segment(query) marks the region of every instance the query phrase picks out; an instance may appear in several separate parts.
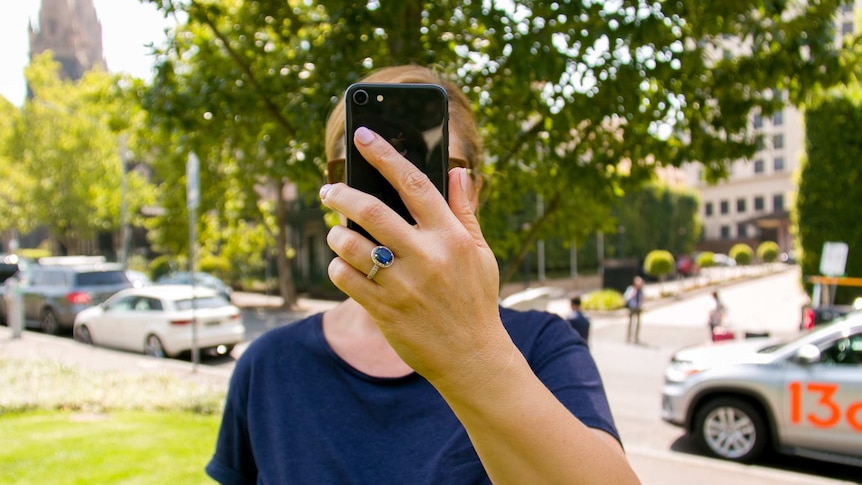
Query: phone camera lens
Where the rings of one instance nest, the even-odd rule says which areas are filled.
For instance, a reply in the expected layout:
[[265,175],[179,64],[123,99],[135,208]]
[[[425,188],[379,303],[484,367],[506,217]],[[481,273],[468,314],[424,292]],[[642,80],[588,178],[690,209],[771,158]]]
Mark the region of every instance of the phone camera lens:
[[364,90],[359,89],[353,93],[353,98],[354,102],[358,105],[364,105],[368,102],[369,98],[369,94]]

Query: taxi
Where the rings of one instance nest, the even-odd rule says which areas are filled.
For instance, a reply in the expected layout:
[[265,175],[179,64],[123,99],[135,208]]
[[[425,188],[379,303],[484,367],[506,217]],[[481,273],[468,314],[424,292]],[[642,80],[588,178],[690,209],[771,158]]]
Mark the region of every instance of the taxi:
[[862,467],[862,313],[853,313],[842,319],[815,329],[788,341],[764,338],[725,342],[681,350],[675,354],[665,372],[661,419],[683,428],[714,456],[738,462],[753,462],[766,451],[773,451]]

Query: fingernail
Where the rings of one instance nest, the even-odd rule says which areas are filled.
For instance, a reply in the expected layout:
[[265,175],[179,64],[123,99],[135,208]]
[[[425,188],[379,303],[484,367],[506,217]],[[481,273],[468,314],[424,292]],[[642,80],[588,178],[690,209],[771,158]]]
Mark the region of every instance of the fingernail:
[[459,179],[461,190],[466,192],[467,188],[467,169],[463,168],[460,168],[459,175]]
[[319,195],[321,199],[325,199],[326,196],[330,190],[332,186],[331,184],[325,184],[320,188]]
[[355,132],[355,140],[363,144],[367,144],[374,140],[374,134],[370,130],[365,127],[359,127]]

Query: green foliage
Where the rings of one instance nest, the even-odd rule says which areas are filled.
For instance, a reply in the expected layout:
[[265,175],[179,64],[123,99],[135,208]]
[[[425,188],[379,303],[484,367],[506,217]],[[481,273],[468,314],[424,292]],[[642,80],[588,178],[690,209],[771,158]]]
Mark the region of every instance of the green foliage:
[[24,248],[16,250],[16,254],[20,257],[32,260],[38,260],[39,258],[52,256],[51,251],[46,249],[32,248]]
[[198,264],[198,271],[209,273],[226,282],[230,282],[231,267],[229,261],[225,258],[208,254],[200,257]]
[[[620,196],[651,180],[657,167],[699,161],[711,180],[726,174],[726,162],[752,155],[757,147],[748,122],[751,112],[768,114],[782,107],[783,100],[772,95],[773,89],[787,90],[791,104],[803,101],[811,88],[843,82],[853,67],[833,49],[831,19],[839,1],[816,2],[799,11],[791,1],[753,7],[750,2],[699,4],[688,2],[655,2],[634,11],[612,2],[520,2],[516,10],[494,2],[404,0],[396,2],[307,2],[219,0],[206,2],[148,0],[164,11],[187,19],[158,54],[157,75],[151,87],[137,91],[150,116],[150,157],[165,187],[183,186],[185,156],[193,150],[202,160],[202,214],[216,209],[219,218],[239,217],[266,227],[276,241],[288,242],[281,230],[287,226],[287,211],[257,203],[260,193],[284,194],[288,180],[298,185],[298,199],[313,202],[325,162],[321,145],[324,119],[345,87],[377,67],[411,62],[433,66],[462,85],[472,100],[486,141],[487,191],[481,207],[483,229],[498,257],[514,269],[535,240],[556,238],[579,245],[594,231],[614,229],[608,212]],[[170,230],[187,220],[180,191],[165,191],[160,204],[167,212],[151,224],[162,248],[183,251],[186,244]],[[735,58],[715,58],[730,37],[743,37],[751,48]],[[228,215],[227,199],[238,202],[243,216]],[[535,201],[541,196],[543,211],[525,208],[525,200]],[[686,236],[696,240],[700,232],[686,225]]]
[[622,294],[615,290],[611,289],[603,289],[589,293],[582,298],[582,306],[585,310],[596,311],[606,311],[618,309],[624,307],[624,300]]
[[[854,250],[862,246],[862,227],[857,223],[862,217],[862,166],[859,162],[862,158],[862,139],[858,136],[862,131],[862,90],[857,84],[850,88],[831,92],[820,104],[809,108],[805,114],[805,130],[807,157],[800,169],[799,184],[794,213],[797,229],[798,244],[801,249],[800,267],[803,275],[818,275],[823,245],[827,242],[846,242],[850,248],[845,271],[848,276],[862,276],[862,258],[854,256]],[[857,289],[839,286],[835,296],[836,303],[849,305],[857,294]]]
[[778,260],[780,249],[777,243],[770,241],[764,241],[758,246],[757,251],[757,256],[759,260],[765,263],[772,263]]
[[[5,227],[25,232],[39,226],[46,227],[61,249],[74,254],[83,254],[87,243],[100,233],[117,231],[120,227],[121,185],[122,171],[119,140],[138,116],[137,105],[120,86],[124,80],[99,71],[90,72],[77,82],[64,79],[59,74],[60,64],[52,60],[50,52],[34,57],[25,72],[31,95],[19,110],[11,112],[0,126],[0,174],[4,181],[4,188],[0,190],[0,211]],[[125,175],[129,213],[138,214],[141,207],[154,202],[153,189],[142,174],[132,171]],[[3,158],[16,161],[13,167],[3,167]]]
[[179,258],[169,255],[164,255],[154,258],[149,265],[149,272],[153,281],[154,281],[168,274],[181,268],[185,267],[186,259],[184,258]]
[[617,257],[633,257],[642,258],[651,250],[658,247],[665,248],[673,254],[688,254],[692,252],[700,236],[702,225],[699,215],[699,200],[694,190],[676,188],[654,181],[640,189],[626,193],[612,212],[617,219],[618,227],[606,234],[609,244],[607,254]]
[[711,267],[715,265],[714,259],[713,257],[714,253],[709,251],[706,251],[699,253],[696,260],[696,264],[701,268],[706,268]]
[[653,250],[648,253],[644,261],[644,271],[649,275],[659,277],[663,277],[671,273],[674,268],[674,260],[673,256],[669,251],[663,250]]
[[738,243],[731,247],[727,255],[732,259],[735,260],[738,265],[750,265],[753,259],[754,253],[751,247],[744,243]]

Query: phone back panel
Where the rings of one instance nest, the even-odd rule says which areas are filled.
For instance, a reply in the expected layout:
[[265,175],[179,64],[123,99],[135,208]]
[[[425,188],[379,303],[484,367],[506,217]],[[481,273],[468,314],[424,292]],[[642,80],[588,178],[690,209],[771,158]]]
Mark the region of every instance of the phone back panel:
[[[397,212],[411,224],[415,222],[396,191],[382,175],[366,161],[356,148],[353,139],[353,134],[358,127],[364,126],[374,131],[389,142],[394,148],[426,174],[443,196],[447,198],[448,146],[448,100],[445,90],[438,85],[397,83],[381,84],[358,83],[350,86],[345,94],[346,110],[346,180],[348,185],[375,196]],[[348,226],[374,240],[367,232],[352,221],[348,221]]]

